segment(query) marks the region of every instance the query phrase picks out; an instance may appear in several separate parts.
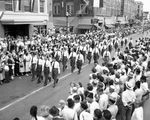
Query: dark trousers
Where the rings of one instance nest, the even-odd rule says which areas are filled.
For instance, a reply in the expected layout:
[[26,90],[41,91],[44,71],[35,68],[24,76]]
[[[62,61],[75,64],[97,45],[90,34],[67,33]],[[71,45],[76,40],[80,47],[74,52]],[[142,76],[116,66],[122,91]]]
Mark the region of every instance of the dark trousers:
[[36,71],[35,66],[36,68],[36,64],[32,64],[31,67],[32,79],[33,81],[35,79]]
[[77,60],[77,63],[78,73],[80,73],[82,68],[82,60]]
[[121,120],[131,120],[132,110],[133,106],[131,104],[131,107],[124,106],[122,103],[122,110],[121,108],[122,114]]
[[5,82],[9,82],[11,78],[10,73],[9,75],[9,71],[5,71]]
[[86,55],[86,51],[82,51],[82,54],[85,62]]
[[76,58],[75,57],[71,57],[70,61],[71,71],[72,73],[74,71],[75,67],[75,60]]
[[53,68],[52,71],[52,77],[54,80],[54,86],[55,86],[58,80],[58,69],[57,68]]
[[42,78],[42,65],[38,65],[37,68],[37,73],[38,81],[36,82],[40,83]]
[[63,68],[63,70],[64,72],[67,66],[67,60],[68,60],[66,56],[63,56],[62,62]]
[[99,57],[98,53],[94,53],[93,57],[94,61],[98,61]]
[[46,86],[49,76],[49,71],[50,73],[49,67],[45,67],[44,70],[45,81],[44,83]]
[[91,54],[93,53],[89,52],[88,51],[87,58],[89,61],[89,65],[91,62],[92,55]]

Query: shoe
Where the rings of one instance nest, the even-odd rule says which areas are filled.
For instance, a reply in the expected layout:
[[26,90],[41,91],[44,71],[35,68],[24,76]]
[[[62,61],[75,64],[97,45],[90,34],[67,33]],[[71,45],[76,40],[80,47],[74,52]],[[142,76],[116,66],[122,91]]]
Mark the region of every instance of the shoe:
[[48,84],[46,83],[43,85],[46,86]]
[[55,86],[57,85],[53,85],[53,88],[57,87]]
[[58,83],[59,79],[58,80],[57,78],[56,83]]

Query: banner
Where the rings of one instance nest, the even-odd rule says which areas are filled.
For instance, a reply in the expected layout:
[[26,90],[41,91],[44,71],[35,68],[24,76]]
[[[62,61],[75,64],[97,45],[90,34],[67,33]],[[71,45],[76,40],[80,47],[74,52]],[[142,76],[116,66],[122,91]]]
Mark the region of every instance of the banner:
[[14,7],[14,11],[20,11],[21,9],[21,0],[14,0],[13,5]]
[[34,6],[35,0],[30,0],[30,12],[33,12],[34,10]]
[[99,9],[100,4],[100,0],[93,0],[93,7],[98,7]]

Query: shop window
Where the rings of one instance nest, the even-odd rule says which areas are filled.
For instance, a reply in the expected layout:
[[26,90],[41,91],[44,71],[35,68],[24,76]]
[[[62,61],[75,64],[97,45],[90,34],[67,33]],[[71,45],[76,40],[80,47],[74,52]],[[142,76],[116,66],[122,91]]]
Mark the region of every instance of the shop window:
[[66,14],[68,11],[69,15],[73,15],[74,13],[74,7],[73,3],[67,3],[66,6]]
[[43,13],[44,13],[44,10],[45,0],[40,0],[40,12]]
[[24,0],[24,11],[29,12],[30,12],[30,0]]
[[8,11],[12,11],[13,9],[12,5],[13,7],[13,0],[5,0],[5,10]]
[[54,15],[59,15],[61,12],[61,8],[59,4],[55,4],[57,5],[54,5]]

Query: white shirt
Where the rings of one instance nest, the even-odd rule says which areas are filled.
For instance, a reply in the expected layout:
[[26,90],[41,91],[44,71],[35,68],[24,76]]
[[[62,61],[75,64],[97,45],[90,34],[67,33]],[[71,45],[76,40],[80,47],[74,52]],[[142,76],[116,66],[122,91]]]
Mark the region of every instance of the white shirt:
[[84,59],[82,54],[78,54],[76,57],[76,62],[78,60],[82,60],[82,63],[84,63]]
[[102,73],[102,71],[103,71],[101,66],[99,64],[95,66],[96,72],[98,73]]
[[135,94],[136,93],[132,91],[134,90],[127,90],[123,92],[122,95],[122,101],[124,106],[126,106],[130,103],[128,102],[134,102],[136,98]]
[[91,114],[87,112],[83,111],[82,111],[79,118],[81,119],[79,120],[93,120],[93,118]]
[[56,61],[52,63],[52,66],[51,71],[53,67],[58,69],[58,73],[60,74],[60,67],[58,62]]
[[93,101],[90,105],[89,110],[90,108],[90,113],[92,116],[93,118],[94,116],[94,110],[96,109],[100,109],[99,106],[99,104],[95,101]]
[[143,90],[140,88],[139,88],[135,90],[136,100],[140,100],[141,102],[143,94]]
[[115,105],[110,105],[107,110],[109,110],[110,111],[112,115],[112,119],[116,119],[116,116],[118,112],[118,106],[114,104]]
[[[45,120],[43,117],[39,116],[37,116],[37,120]],[[36,119],[32,117],[32,119],[30,120],[36,120]]]
[[136,107],[132,115],[131,120],[143,120],[143,108],[142,107],[138,107],[137,109]]
[[50,69],[51,65],[51,62],[48,60],[46,60],[45,63],[45,67],[49,67]]
[[78,56],[77,55],[76,52],[71,52],[69,56],[69,58],[74,57]]
[[63,52],[62,55],[63,56],[69,58],[69,54],[67,50]]
[[107,109],[108,104],[109,100],[108,102],[109,99],[107,94],[102,94],[101,96],[100,94],[99,104],[101,112],[102,111]]
[[69,108],[66,106],[61,112],[62,117],[66,120],[77,120],[77,115],[74,109]]
[[34,56],[32,59],[32,63],[35,64],[37,64],[38,59],[36,59],[38,58]]

